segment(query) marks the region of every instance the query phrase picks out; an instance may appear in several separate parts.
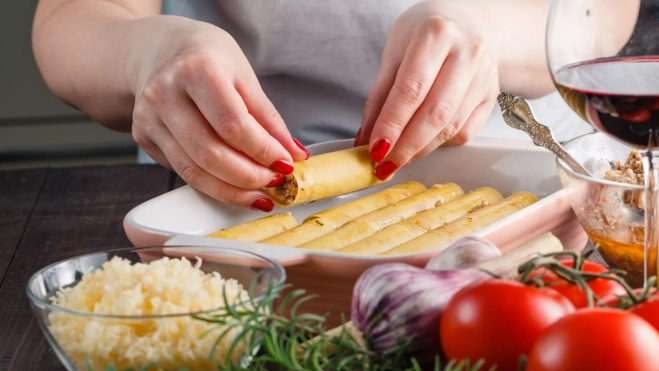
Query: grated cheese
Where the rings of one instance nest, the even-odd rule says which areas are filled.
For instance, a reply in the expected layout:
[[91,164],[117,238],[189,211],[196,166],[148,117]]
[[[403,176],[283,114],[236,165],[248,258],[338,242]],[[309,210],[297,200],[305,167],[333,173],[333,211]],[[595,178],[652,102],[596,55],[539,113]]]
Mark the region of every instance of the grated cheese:
[[89,360],[94,370],[102,370],[113,362],[117,371],[129,368],[139,369],[152,362],[159,363],[152,370],[177,370],[184,368],[191,370],[217,370],[217,364],[224,362],[228,348],[241,329],[237,327],[231,330],[217,347],[212,360],[208,360],[213,345],[219,335],[226,329],[222,326],[195,319],[185,313],[226,307],[222,290],[226,290],[228,301],[232,304],[248,300],[248,294],[236,280],[222,278],[218,273],[206,274],[200,269],[201,259],[194,266],[187,258],[175,259],[163,258],[146,264],[140,263],[134,264],[117,256],[92,273],[85,274],[79,283],[73,287],[60,290],[52,299],[53,304],[65,308],[83,312],[112,315],[143,315],[183,314],[175,317],[146,319],[99,318],[56,312],[49,313],[50,331],[64,351],[80,370],[86,370],[85,355]]

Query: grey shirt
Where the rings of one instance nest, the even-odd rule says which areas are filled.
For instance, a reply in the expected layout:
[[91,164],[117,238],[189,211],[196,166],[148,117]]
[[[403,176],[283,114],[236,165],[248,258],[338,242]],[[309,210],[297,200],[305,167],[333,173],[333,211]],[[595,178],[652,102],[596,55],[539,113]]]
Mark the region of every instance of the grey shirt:
[[[211,23],[227,31],[235,38],[251,64],[265,93],[279,111],[293,135],[305,144],[354,137],[361,122],[363,107],[379,70],[381,56],[390,30],[396,19],[407,9],[422,0],[164,0],[163,14],[174,14]],[[532,101],[533,107],[542,122],[552,127],[559,139],[564,140],[592,130],[571,111],[556,93],[540,99]],[[496,107],[480,136],[525,138],[524,134],[506,127]]]

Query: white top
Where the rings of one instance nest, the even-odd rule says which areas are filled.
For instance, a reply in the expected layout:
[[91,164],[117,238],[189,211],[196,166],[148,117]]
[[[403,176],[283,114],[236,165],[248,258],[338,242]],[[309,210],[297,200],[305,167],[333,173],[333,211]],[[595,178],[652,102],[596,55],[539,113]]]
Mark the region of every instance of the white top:
[[[263,90],[276,107],[294,136],[305,144],[338,139],[353,138],[360,125],[364,105],[379,70],[381,56],[391,27],[396,19],[407,9],[422,0],[164,0],[163,13],[183,16],[215,24],[231,34],[241,47],[260,81]],[[558,93],[530,101],[539,121],[553,129],[558,140],[566,140],[593,130],[563,102]],[[526,138],[526,134],[510,128],[504,123],[497,106],[493,112],[480,136],[515,138]]]

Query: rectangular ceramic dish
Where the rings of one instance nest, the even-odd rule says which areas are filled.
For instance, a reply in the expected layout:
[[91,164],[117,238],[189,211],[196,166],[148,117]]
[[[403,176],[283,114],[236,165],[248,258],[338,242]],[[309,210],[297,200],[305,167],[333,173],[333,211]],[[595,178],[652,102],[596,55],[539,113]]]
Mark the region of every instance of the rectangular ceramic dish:
[[[429,186],[439,183],[455,182],[467,192],[479,187],[488,186],[497,189],[504,197],[519,191],[529,191],[541,198],[539,202],[476,233],[497,245],[505,252],[545,232],[551,232],[559,238],[566,249],[581,250],[588,241],[572,210],[557,174],[553,155],[544,149],[536,147],[529,141],[477,138],[466,145],[441,147],[424,158],[401,169],[390,183],[359,192],[284,210],[276,208],[272,213],[288,211],[300,222],[307,216],[404,181],[415,180]],[[174,245],[220,246],[249,250],[277,261],[286,267],[288,282],[311,293],[319,294],[320,298],[309,303],[305,310],[321,313],[331,312],[332,324],[337,322],[342,311],[348,316],[352,288],[359,275],[370,266],[387,261],[397,261],[422,266],[442,248],[393,257],[359,256],[307,250],[297,248],[206,238],[205,234],[264,216],[262,212],[239,208],[217,202],[187,186],[170,192],[139,205],[126,215],[124,225],[127,236],[135,246]],[[317,144],[307,147],[312,155],[341,149],[352,146],[351,139]]]

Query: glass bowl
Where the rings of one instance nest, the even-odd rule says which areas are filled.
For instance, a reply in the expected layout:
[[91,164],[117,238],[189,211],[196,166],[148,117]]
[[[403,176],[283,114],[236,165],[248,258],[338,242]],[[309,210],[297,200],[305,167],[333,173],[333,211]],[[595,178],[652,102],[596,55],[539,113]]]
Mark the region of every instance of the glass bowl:
[[592,173],[593,178],[573,172],[563,161],[557,159],[558,172],[563,186],[566,190],[572,207],[580,223],[592,242],[599,245],[599,252],[611,268],[623,269],[628,272],[626,279],[632,286],[639,287],[643,285],[644,265],[644,231],[643,218],[633,218],[628,206],[643,200],[643,186],[605,180],[604,175],[616,161],[625,162],[632,148],[602,133],[596,132],[577,137],[565,143],[564,147],[575,159]]
[[[38,271],[29,279],[26,289],[33,311],[46,338],[64,366],[71,370],[216,370],[218,361],[223,361],[231,341],[240,332],[238,328],[230,331],[218,345],[213,346],[226,327],[199,318],[210,318],[214,315],[227,313],[224,305],[217,306],[218,300],[225,304],[223,293],[235,307],[243,303],[257,304],[273,288],[282,287],[286,277],[284,268],[276,262],[253,253],[227,248],[187,246],[171,246],[117,249],[77,256],[51,265]],[[106,263],[113,264],[120,258],[127,260],[123,266],[147,263],[164,258],[182,260],[184,256],[194,267],[198,256],[202,261],[200,268],[205,273],[215,275],[193,287],[175,283],[185,281],[177,275],[169,275],[162,270],[152,271],[150,276],[135,276],[138,284],[112,291],[114,283],[102,286],[83,283],[79,292],[85,292],[73,306],[73,299],[64,307],[52,302],[58,291],[79,285],[83,276],[93,272],[110,276],[106,269],[99,271]],[[243,352],[232,352],[231,362],[240,362],[249,358],[245,348]],[[113,270],[117,272],[111,282],[121,281],[127,271]],[[80,305],[93,306],[86,301],[93,301],[95,310],[78,310]],[[242,296],[230,294],[239,291],[238,283],[245,291]],[[124,277],[123,286],[130,285],[131,280]],[[181,312],[180,307],[196,309]],[[108,304],[99,309],[99,301]],[[110,300],[107,296],[121,292]],[[184,270],[192,275],[193,281],[195,276],[190,270]],[[105,294],[105,301],[98,298]],[[214,307],[205,309],[204,304]],[[141,310],[142,315],[134,314]]]

